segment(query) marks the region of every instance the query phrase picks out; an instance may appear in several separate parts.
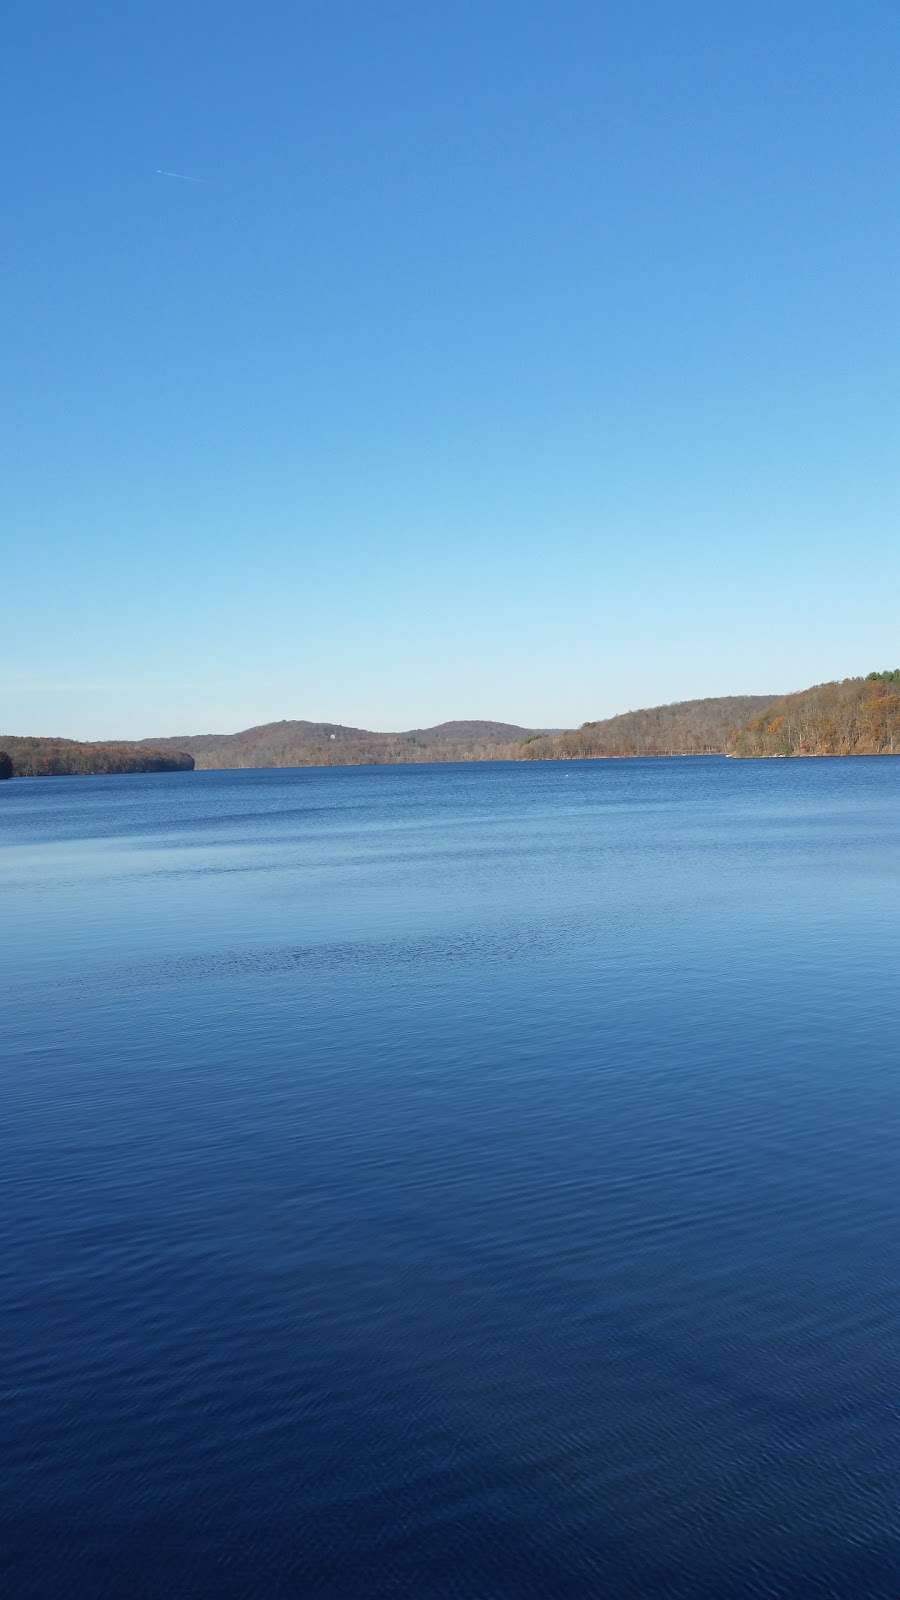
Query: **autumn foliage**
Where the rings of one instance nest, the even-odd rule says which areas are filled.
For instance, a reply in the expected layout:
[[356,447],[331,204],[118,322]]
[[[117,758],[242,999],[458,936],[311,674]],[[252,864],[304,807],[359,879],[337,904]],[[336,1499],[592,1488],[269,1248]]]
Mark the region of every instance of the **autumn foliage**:
[[87,743],[58,738],[3,736],[3,743],[11,763],[11,774],[18,777],[128,773],[163,771],[191,770],[195,764],[190,754],[148,749],[139,744],[120,742]]
[[679,702],[628,712],[570,730],[534,730],[498,722],[458,721],[397,733],[381,733],[330,723],[285,720],[231,734],[89,744],[57,738],[2,737],[8,756],[0,750],[0,776],[183,771],[194,768],[247,768],[450,762],[488,760],[563,760],[725,754],[743,757],[900,754],[900,668],[822,684],[788,696],[730,696]]
[[825,683],[779,699],[732,737],[729,752],[739,756],[867,755],[900,754],[900,669],[871,673],[866,677]]

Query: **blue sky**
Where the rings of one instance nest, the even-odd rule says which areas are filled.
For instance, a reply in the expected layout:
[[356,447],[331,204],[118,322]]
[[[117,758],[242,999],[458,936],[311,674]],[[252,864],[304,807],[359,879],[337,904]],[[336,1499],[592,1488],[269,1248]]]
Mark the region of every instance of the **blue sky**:
[[[560,726],[638,705],[711,693],[779,691],[900,661],[898,214],[900,17],[895,1],[714,3],[355,0],[69,5],[30,0],[4,19],[3,169],[6,303],[2,435],[6,594],[0,728],[89,738],[223,730],[295,715],[397,729],[460,715]],[[197,176],[203,184],[157,176],[157,167]]]

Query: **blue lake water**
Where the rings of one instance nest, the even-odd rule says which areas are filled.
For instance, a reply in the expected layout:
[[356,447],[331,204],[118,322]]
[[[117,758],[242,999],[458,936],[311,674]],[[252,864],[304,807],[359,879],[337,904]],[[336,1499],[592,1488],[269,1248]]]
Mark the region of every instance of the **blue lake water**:
[[325,1597],[553,1600],[558,1597],[883,1597],[900,1594],[900,760],[725,761],[712,759],[184,774],[11,782],[0,786],[3,969],[0,1257],[0,1559],[10,1597]]

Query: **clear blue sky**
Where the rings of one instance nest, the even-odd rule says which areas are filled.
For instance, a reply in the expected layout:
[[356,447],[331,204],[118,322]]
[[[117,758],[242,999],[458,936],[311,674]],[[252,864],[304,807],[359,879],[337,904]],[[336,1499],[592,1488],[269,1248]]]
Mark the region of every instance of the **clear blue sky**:
[[[900,427],[900,11],[895,0],[684,0],[543,0],[291,0],[78,4],[28,0],[4,17],[3,167],[5,300],[2,497],[6,555],[0,729],[92,737],[225,730],[290,716],[396,728],[473,715],[558,726],[638,705],[710,693],[784,690],[900,661],[898,494]],[[158,167],[203,178],[196,184],[156,175]]]

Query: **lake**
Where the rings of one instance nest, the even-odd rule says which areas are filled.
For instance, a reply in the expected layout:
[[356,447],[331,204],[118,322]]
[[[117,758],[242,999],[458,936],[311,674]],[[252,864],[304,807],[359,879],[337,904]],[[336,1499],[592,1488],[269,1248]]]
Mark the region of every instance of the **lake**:
[[673,760],[232,772],[21,781],[0,785],[4,997],[0,1279],[0,1556],[10,1597],[320,1597],[480,1600],[885,1596],[900,1593],[900,1012],[900,760]]

